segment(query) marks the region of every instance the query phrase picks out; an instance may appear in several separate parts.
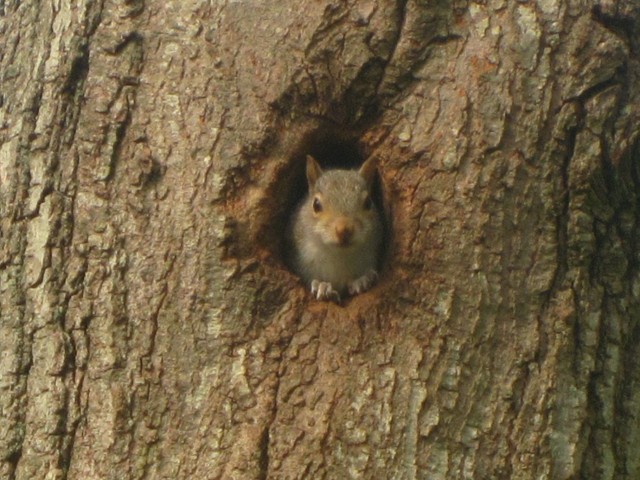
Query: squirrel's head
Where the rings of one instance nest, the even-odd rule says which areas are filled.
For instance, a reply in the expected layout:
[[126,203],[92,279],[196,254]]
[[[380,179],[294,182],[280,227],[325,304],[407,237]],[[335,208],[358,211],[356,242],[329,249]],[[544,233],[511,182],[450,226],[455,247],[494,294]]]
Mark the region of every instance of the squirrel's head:
[[313,220],[313,232],[324,244],[341,248],[357,247],[367,242],[379,221],[377,209],[371,197],[371,190],[376,171],[376,164],[373,156],[364,163],[359,170],[333,170],[323,171],[318,163],[312,156],[308,155],[306,172],[309,189],[309,199],[303,207],[309,209],[307,213]]

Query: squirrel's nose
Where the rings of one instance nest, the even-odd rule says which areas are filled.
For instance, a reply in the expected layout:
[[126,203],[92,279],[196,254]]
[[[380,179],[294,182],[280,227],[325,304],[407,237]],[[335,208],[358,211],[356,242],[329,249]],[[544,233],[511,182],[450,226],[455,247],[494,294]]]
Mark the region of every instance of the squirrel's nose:
[[353,235],[353,227],[350,222],[346,219],[341,218],[336,221],[335,226],[335,231],[338,242],[341,245],[347,245],[351,239]]

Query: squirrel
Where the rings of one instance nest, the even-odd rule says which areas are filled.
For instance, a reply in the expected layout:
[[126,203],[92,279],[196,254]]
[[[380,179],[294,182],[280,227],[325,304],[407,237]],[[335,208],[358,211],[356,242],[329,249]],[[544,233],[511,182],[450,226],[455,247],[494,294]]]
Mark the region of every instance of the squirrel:
[[371,197],[376,171],[376,164],[374,156],[364,162],[358,171],[335,169],[324,171],[311,155],[307,155],[306,174],[309,192],[292,216],[289,232],[292,249],[291,263],[294,270],[310,287],[312,295],[319,300],[332,300],[339,303],[343,294],[356,295],[369,289],[378,278],[377,269],[383,237],[383,228],[379,212]]

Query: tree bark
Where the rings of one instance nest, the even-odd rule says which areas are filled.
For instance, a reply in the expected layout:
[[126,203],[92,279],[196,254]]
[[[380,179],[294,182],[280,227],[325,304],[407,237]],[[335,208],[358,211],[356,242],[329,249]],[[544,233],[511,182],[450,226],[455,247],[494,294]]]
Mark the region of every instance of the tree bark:
[[[639,479],[640,475],[640,9],[632,0],[509,2],[382,0],[256,1],[0,1],[0,479]],[[304,191],[304,157],[310,152],[325,166],[354,166],[372,154],[380,158],[378,198],[386,213],[386,250],[378,286],[340,305],[314,301],[288,267],[284,227]]]

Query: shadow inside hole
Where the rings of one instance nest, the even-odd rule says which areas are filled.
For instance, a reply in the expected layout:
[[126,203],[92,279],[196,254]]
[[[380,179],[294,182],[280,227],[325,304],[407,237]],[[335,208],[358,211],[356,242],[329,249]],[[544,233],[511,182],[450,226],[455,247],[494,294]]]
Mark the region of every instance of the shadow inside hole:
[[[356,140],[322,138],[310,145],[307,151],[301,154],[303,166],[306,166],[306,155],[309,154],[315,158],[325,170],[334,169],[357,169],[365,160],[361,153]],[[305,178],[305,186],[306,184],[306,176]]]

